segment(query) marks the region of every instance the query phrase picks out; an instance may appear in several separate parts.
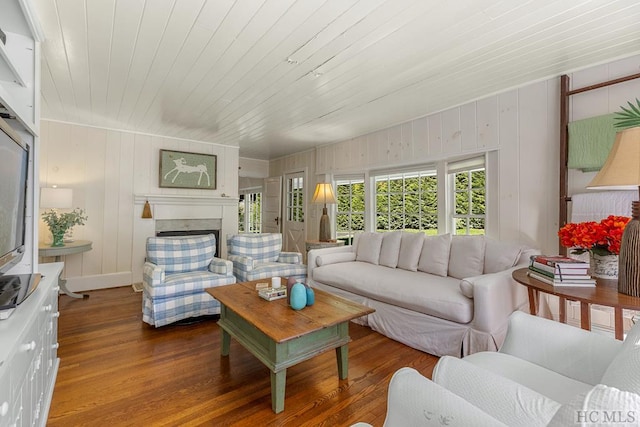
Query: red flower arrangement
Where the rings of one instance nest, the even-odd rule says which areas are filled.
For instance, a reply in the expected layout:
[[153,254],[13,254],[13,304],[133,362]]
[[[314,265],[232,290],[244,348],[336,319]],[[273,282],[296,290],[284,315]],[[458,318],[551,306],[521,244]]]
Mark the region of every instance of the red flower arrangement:
[[573,253],[580,254],[589,251],[596,254],[601,255],[619,254],[622,236],[625,227],[630,220],[629,217],[611,215],[599,222],[592,221],[579,223],[568,223],[559,230],[558,235],[562,246],[569,248],[574,248]]

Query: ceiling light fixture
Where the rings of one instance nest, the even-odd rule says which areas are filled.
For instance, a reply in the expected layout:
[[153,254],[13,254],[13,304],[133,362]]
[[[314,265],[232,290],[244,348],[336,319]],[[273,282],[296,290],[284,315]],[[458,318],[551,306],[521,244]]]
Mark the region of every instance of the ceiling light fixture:
[[298,63],[299,62],[290,57],[289,56],[286,60],[286,62],[292,65],[297,65]]

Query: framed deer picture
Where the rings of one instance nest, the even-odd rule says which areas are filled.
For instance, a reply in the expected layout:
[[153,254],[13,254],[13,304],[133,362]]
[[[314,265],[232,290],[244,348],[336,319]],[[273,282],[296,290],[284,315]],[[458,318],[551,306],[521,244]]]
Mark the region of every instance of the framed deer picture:
[[205,189],[216,189],[217,156],[208,154],[195,153],[167,150],[160,149],[160,154],[159,177],[159,187],[164,188]]

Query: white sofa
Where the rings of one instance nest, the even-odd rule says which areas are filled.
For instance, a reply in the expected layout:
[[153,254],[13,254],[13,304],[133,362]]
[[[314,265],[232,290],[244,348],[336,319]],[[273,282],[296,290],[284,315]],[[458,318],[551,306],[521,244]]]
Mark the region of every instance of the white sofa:
[[[610,337],[516,311],[510,318],[509,331],[500,352],[480,352],[461,359],[446,356],[440,359],[433,373],[432,382],[411,368],[403,368],[396,372],[390,381],[385,427],[438,425],[459,426],[566,426],[575,425],[590,426],[601,425],[640,426],[640,325],[634,326],[623,343]],[[356,426],[368,426],[364,422]]]
[[368,232],[355,235],[354,245],[309,251],[307,279],[309,285],[350,299],[375,309],[373,313],[357,321],[387,336],[415,348],[438,356],[447,355],[460,356],[486,350],[497,350],[506,333],[508,316],[514,311],[526,307],[527,293],[525,288],[512,279],[512,270],[528,265],[529,256],[538,251],[518,245],[502,242],[482,236],[452,236],[448,234],[428,237],[424,233],[396,232],[382,233]]

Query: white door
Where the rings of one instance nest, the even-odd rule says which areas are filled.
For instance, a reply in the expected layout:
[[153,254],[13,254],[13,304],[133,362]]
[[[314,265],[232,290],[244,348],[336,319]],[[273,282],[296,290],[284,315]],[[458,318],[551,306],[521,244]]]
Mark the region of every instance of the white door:
[[303,254],[306,252],[305,243],[305,229],[304,225],[305,209],[305,193],[304,172],[298,172],[285,175],[285,196],[284,235],[284,250],[289,251],[299,252]]
[[264,187],[262,205],[262,224],[261,231],[264,233],[281,233],[281,197],[282,177],[270,177],[264,179]]

